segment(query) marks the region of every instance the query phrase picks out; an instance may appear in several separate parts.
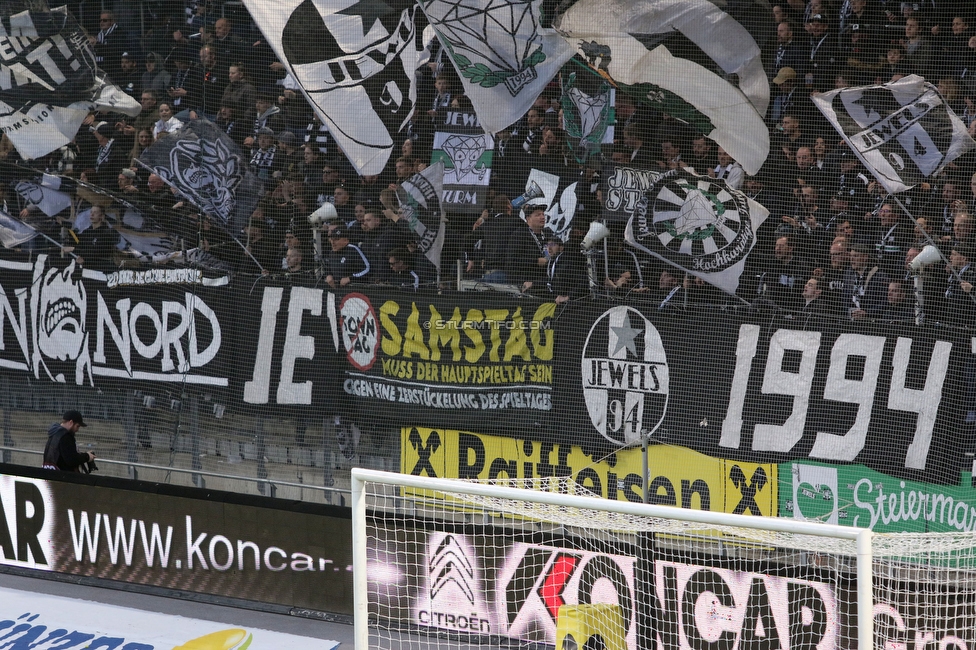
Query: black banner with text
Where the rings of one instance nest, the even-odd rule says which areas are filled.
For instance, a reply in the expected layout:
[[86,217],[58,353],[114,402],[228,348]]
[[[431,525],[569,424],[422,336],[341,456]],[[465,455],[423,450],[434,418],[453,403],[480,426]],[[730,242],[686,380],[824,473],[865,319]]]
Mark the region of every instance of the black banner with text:
[[818,329],[804,328],[798,320],[772,319],[761,324],[731,317],[666,316],[632,307],[578,302],[555,319],[558,345],[554,366],[554,415],[558,431],[572,431],[578,440],[601,441],[610,448],[640,444],[642,434],[657,442],[686,446],[710,455],[760,463],[810,459],[834,463],[856,462],[893,475],[932,482],[953,482],[958,480],[963,369],[972,363],[969,338],[915,329],[866,325],[853,329],[830,326],[821,318]]
[[313,275],[284,278],[233,278],[187,269],[122,270],[111,273],[83,270],[40,255],[32,262],[0,262],[0,372],[14,380],[95,390],[191,391],[246,413],[297,419],[349,414],[366,423],[472,430],[497,435],[514,433],[578,446],[587,454],[640,444],[642,432],[653,442],[680,445],[715,457],[764,464],[808,459],[832,463],[859,463],[889,475],[928,482],[953,483],[958,477],[964,419],[974,408],[976,365],[969,336],[943,329],[816,321],[816,328],[788,319],[757,320],[717,311],[667,313],[586,298],[563,306],[493,292],[407,293],[377,286],[343,293],[317,286]]

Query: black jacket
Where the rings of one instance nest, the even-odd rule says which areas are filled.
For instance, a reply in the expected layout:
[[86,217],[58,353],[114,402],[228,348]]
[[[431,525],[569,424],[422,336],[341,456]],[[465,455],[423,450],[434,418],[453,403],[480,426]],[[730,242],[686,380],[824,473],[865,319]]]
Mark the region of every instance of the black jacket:
[[76,441],[73,433],[58,424],[52,424],[48,432],[49,437],[44,452],[43,461],[44,465],[52,465],[63,471],[80,471],[80,466],[89,460],[89,456],[85,453],[77,452]]

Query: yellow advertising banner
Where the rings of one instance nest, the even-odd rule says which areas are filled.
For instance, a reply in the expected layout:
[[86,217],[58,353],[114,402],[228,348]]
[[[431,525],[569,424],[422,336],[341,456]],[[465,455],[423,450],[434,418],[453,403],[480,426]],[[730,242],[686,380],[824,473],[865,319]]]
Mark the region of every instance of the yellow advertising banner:
[[[606,498],[639,502],[643,501],[643,475],[640,448],[622,449],[601,459],[585,454],[579,447],[525,438],[511,438],[447,429],[404,427],[401,431],[401,473],[414,475],[464,479],[533,478],[560,476],[571,477],[576,483]],[[777,517],[778,511],[777,465],[773,464],[757,464],[710,457],[682,447],[656,445],[649,448],[648,458],[650,503],[721,512]]]

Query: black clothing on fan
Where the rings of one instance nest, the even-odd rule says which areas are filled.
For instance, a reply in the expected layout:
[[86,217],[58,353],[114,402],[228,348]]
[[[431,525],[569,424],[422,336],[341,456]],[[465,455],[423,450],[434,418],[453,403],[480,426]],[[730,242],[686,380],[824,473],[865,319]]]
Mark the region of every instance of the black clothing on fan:
[[59,424],[52,424],[48,431],[48,440],[45,447],[42,463],[46,466],[53,466],[62,471],[81,471],[80,467],[89,460],[88,454],[83,454],[77,451],[76,439],[73,433]]

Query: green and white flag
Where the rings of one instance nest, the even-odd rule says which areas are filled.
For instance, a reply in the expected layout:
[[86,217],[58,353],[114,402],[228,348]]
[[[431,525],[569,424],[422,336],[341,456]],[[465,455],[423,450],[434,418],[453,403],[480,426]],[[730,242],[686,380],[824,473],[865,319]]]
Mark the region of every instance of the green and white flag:
[[625,238],[628,244],[673,266],[702,279],[730,294],[735,294],[747,257],[756,243],[758,230],[768,216],[768,210],[739,191],[729,187],[724,180],[695,175],[679,168],[659,175],[646,190],[636,189],[640,195],[625,231]]
[[465,95],[469,97],[486,132],[494,134],[505,129],[524,115],[538,96],[575,52],[574,48],[555,31],[540,24],[542,0],[518,0],[503,2],[488,0],[422,0],[420,5],[453,63],[463,84]]
[[[578,49],[580,56],[602,75],[613,81],[620,89],[673,115],[722,146],[750,174],[757,173],[769,152],[769,135],[763,119],[769,100],[769,85],[761,63],[759,43],[748,29],[716,2],[705,0],[663,0],[652,2],[633,0],[578,0],[553,20],[553,26]],[[677,35],[684,36],[679,57],[668,48],[669,39]],[[738,82],[736,86],[727,79],[734,75]]]

